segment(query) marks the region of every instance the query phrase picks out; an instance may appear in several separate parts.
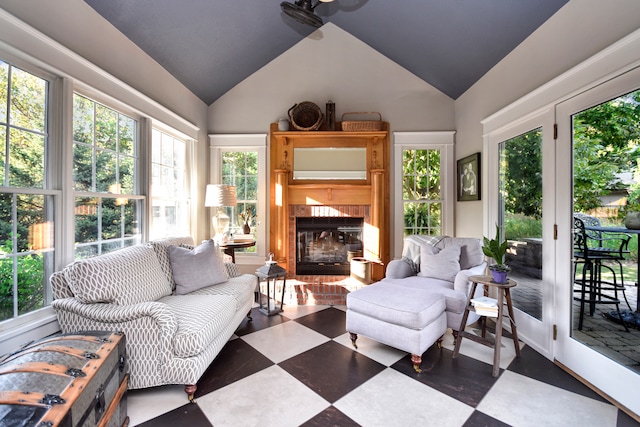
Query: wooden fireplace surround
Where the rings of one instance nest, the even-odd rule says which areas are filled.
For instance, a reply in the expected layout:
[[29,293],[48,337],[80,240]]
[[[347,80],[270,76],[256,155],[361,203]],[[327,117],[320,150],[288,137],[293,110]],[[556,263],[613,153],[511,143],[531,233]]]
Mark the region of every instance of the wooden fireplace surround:
[[[270,247],[278,264],[288,270],[289,276],[295,276],[295,272],[291,270],[290,250],[289,246],[293,240],[289,234],[296,231],[290,228],[290,206],[340,206],[344,213],[344,206],[356,207],[368,206],[369,215],[364,224],[363,254],[372,264],[371,278],[375,281],[384,278],[384,270],[390,258],[390,166],[389,126],[387,122],[383,122],[382,131],[279,131],[276,123],[270,124],[270,216],[269,231]],[[366,147],[366,163],[367,167],[366,180],[293,180],[292,168],[293,164],[294,147]],[[338,121],[336,129],[342,129]]]

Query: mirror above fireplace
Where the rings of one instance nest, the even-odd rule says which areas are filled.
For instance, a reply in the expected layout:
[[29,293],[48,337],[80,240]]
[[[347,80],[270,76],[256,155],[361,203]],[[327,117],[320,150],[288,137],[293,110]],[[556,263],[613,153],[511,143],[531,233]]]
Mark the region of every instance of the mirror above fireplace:
[[366,161],[367,151],[366,147],[295,147],[293,158],[293,180],[367,180],[367,170]]

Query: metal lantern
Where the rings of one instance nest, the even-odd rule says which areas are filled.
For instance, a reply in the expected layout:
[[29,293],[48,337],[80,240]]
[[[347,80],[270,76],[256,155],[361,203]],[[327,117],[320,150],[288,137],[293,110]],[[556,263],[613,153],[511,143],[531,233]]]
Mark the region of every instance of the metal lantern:
[[[283,309],[284,294],[286,285],[286,277],[287,273],[285,269],[281,267],[274,261],[267,261],[265,265],[256,270],[256,275],[260,281],[264,280],[266,283],[266,303],[263,303],[262,295],[259,295],[259,310],[264,314],[269,316],[281,313]],[[283,278],[281,298],[279,307],[277,306],[276,293],[276,283],[278,278]],[[273,297],[271,297],[271,288],[273,288]],[[270,303],[273,299],[273,304]]]

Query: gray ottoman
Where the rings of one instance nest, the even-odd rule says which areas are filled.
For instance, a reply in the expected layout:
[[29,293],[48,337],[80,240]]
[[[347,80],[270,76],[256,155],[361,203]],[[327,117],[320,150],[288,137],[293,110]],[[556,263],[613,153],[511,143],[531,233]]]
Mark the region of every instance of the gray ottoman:
[[423,353],[436,342],[440,343],[447,327],[444,296],[437,292],[432,292],[427,289],[413,289],[395,286],[391,283],[379,282],[347,294],[346,330],[350,333],[352,342],[356,349],[357,334],[361,334],[369,338],[390,346],[410,353],[414,369],[419,373]]

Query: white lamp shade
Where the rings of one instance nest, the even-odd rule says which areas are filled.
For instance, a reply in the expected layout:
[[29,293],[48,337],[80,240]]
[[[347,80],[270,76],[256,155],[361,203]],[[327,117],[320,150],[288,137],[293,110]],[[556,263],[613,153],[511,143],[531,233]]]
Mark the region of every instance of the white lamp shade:
[[205,206],[208,207],[235,206],[237,203],[235,186],[219,184],[211,184],[206,186]]

